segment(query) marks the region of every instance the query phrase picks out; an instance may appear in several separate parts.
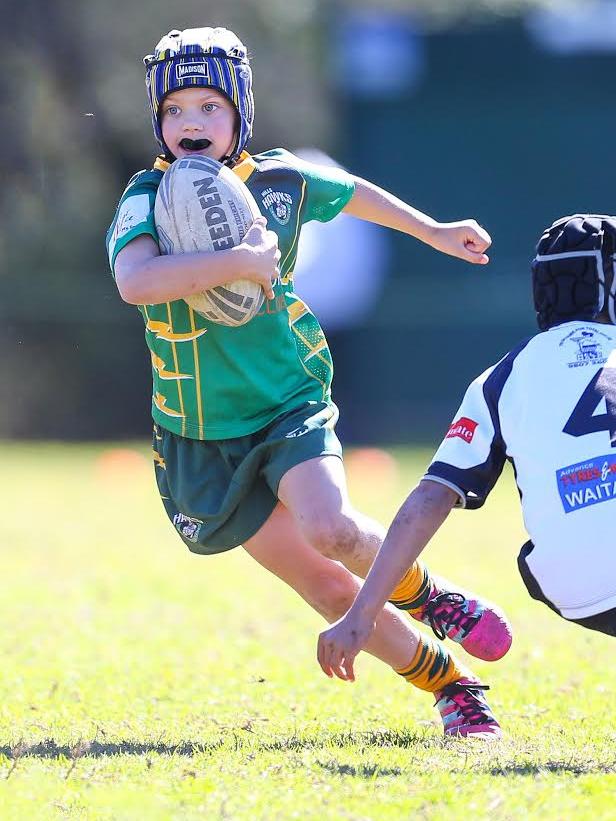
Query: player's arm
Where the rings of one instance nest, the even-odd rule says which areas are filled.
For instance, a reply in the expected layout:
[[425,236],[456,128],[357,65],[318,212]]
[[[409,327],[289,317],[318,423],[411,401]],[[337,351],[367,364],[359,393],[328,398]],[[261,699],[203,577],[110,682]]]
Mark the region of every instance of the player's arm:
[[491,236],[474,220],[466,220],[449,223],[440,223],[396,197],[387,191],[363,179],[355,177],[355,192],[343,210],[350,215],[394,229],[410,235],[440,251],[473,263],[484,264],[490,260],[485,252],[491,244]]
[[250,279],[262,286],[268,299],[273,298],[272,280],[277,276],[277,267],[280,257],[275,233],[267,230],[265,218],[259,218],[251,226],[240,245],[227,250],[168,255],[161,255],[157,244],[149,234],[142,234],[126,244],[115,257],[114,271],[117,285],[122,299],[131,304],[158,304],[186,297],[239,278]]
[[376,619],[398,583],[446,519],[459,497],[455,491],[441,483],[424,479],[411,493],[401,507],[391,525],[384,541],[364,583],[347,614],[319,636],[317,656],[320,666],[328,676],[335,675],[344,680],[354,681],[353,660],[368,641],[374,629]]

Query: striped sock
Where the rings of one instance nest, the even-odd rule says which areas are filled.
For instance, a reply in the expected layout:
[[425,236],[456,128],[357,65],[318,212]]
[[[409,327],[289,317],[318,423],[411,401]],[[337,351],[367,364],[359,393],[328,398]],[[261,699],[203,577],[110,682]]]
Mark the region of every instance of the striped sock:
[[422,690],[435,692],[450,684],[463,678],[472,680],[476,680],[475,676],[440,644],[422,633],[419,636],[419,643],[415,654],[409,666],[395,671],[407,681]]
[[426,566],[417,560],[406,573],[396,587],[393,592],[390,598],[390,602],[400,609],[406,610],[412,612],[419,610],[426,604],[430,595],[432,588],[432,582]]

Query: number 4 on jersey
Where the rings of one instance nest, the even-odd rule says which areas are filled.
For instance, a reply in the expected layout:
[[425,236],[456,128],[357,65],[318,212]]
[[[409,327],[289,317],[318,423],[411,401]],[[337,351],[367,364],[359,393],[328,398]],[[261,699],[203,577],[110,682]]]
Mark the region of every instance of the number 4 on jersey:
[[[587,386],[575,407],[562,431],[577,438],[595,432],[608,431],[612,447],[616,447],[616,367],[604,367],[593,378]],[[595,410],[603,399],[605,399],[607,412],[602,414],[593,415]]]

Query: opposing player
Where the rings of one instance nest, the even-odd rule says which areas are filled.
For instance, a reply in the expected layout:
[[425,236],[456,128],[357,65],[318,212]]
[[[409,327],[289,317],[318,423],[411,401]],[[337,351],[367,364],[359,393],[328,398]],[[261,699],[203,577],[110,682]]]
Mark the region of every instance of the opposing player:
[[324,672],[352,680],[354,659],[371,634],[376,616],[396,585],[455,506],[476,509],[482,505],[500,475],[506,458],[513,463],[529,538],[518,556],[518,566],[529,593],[566,619],[612,636],[616,636],[616,303],[616,217],[578,214],[558,220],[542,234],[532,266],[534,299],[541,333],[522,343],[471,384],[445,438],[421,482],[408,497],[395,518],[362,590],[347,615],[319,637],[318,658]]
[[[341,448],[334,431],[338,413],[330,394],[332,365],[327,343],[314,316],[293,292],[293,270],[301,226],[309,220],[328,221],[341,211],[406,232],[445,252],[477,264],[486,263],[490,236],[473,221],[440,224],[372,184],[337,169],[310,164],[279,148],[252,157],[245,149],[253,127],[252,74],[243,44],[225,28],[171,31],[145,60],[147,89],[155,135],[163,151],[152,169],[134,175],[123,194],[107,237],[110,262],[122,297],[142,310],[153,367],[154,452],[158,485],[167,514],[190,551],[209,555],[241,545],[258,562],[285,581],[330,622],[347,610],[383,539],[384,529],[352,508],[348,497]],[[157,188],[170,162],[197,154],[225,162],[245,182],[263,213],[238,247],[216,252],[161,256],[152,212]],[[416,687],[444,693],[441,706],[447,731],[468,734],[499,732],[476,678],[436,642],[420,633],[388,605],[381,615],[368,649]],[[508,624],[497,608],[434,578],[417,562],[391,595],[396,605],[481,658],[496,659],[508,650],[511,640]],[[247,324],[234,328],[218,325],[193,312],[182,298],[240,277],[261,283],[267,298],[264,310]],[[455,694],[446,688],[456,682]]]

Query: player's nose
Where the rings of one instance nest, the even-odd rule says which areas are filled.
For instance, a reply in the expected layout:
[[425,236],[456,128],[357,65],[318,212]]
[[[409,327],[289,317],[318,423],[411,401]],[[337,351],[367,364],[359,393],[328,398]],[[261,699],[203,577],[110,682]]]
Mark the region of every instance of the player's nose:
[[203,130],[203,124],[197,116],[192,116],[188,115],[184,120],[182,124],[182,128],[184,132],[198,132]]

